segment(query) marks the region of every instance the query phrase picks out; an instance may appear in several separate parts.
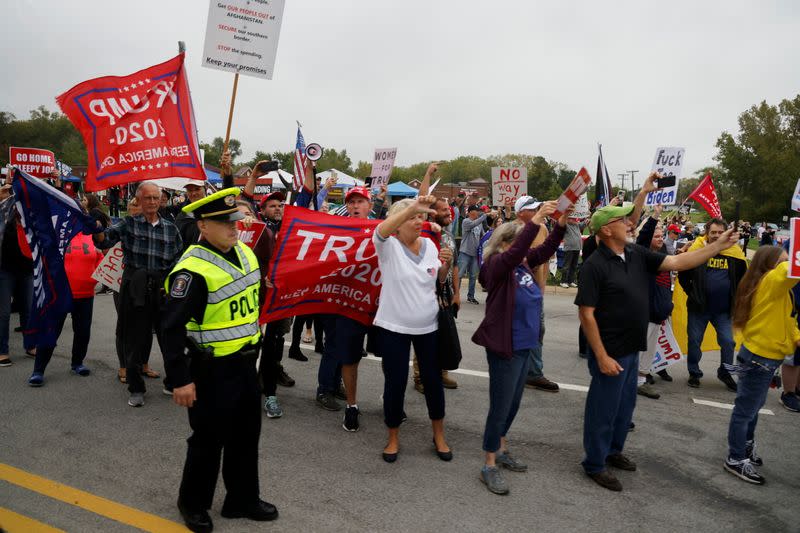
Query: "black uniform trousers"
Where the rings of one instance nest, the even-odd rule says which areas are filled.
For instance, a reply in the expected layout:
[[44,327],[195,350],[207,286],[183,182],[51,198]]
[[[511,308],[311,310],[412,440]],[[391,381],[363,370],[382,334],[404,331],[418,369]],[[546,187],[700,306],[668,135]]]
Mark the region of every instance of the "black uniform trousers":
[[235,353],[224,357],[214,357],[203,370],[197,370],[202,363],[192,365],[197,398],[193,406],[188,409],[189,422],[193,433],[188,439],[188,450],[179,495],[181,504],[191,510],[208,510],[211,506],[221,462],[223,479],[226,489],[225,506],[240,509],[257,503],[259,498],[258,449],[261,426],[261,410],[258,380],[254,358]]

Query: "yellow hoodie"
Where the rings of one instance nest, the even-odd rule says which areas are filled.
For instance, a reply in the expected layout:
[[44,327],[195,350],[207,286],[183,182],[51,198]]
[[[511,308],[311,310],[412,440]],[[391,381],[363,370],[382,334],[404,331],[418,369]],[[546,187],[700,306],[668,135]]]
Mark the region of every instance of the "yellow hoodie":
[[793,308],[790,292],[792,288],[800,279],[787,278],[788,270],[788,262],[784,261],[763,276],[752,299],[750,316],[741,333],[743,344],[753,353],[769,359],[781,359],[795,352],[795,344],[800,338],[796,318],[791,316]]
[[[719,255],[731,257],[737,259],[746,260],[746,257],[741,248],[738,244],[735,244],[730,247],[720,252]],[[693,251],[699,249],[703,247],[707,244],[705,236],[700,236],[695,239],[689,249],[689,251]]]

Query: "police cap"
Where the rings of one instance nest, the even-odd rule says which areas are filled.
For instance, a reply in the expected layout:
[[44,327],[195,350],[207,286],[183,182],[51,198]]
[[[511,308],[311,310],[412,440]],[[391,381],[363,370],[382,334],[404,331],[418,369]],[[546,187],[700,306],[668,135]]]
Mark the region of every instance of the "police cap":
[[236,199],[240,192],[238,188],[232,187],[217,192],[183,207],[182,211],[187,213],[192,212],[196,220],[236,221],[244,218],[244,216],[238,209],[236,203]]

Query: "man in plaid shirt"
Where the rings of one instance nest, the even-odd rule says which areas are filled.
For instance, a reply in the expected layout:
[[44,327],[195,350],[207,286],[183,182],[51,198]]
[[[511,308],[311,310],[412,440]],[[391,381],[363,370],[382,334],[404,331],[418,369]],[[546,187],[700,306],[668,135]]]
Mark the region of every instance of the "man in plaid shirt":
[[[120,291],[119,319],[122,326],[122,343],[126,366],[126,377],[130,394],[129,405],[140,408],[144,403],[145,387],[142,374],[155,378],[159,377],[158,373],[151,371],[147,366],[152,345],[152,331],[160,336],[160,316],[163,299],[162,289],[165,278],[180,257],[183,249],[182,240],[177,228],[174,224],[159,216],[158,212],[161,193],[160,187],[153,182],[142,182],[135,193],[143,213],[135,216],[127,216],[101,233],[94,235],[97,248],[106,249],[121,241],[125,266]],[[171,386],[165,383],[165,391],[170,390]]]

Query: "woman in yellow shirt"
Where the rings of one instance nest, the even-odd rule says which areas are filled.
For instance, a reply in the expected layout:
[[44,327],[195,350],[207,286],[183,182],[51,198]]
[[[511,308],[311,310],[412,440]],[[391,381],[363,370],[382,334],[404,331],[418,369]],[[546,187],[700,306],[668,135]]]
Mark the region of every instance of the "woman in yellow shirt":
[[772,377],[786,355],[794,353],[795,347],[800,345],[800,335],[795,318],[791,316],[793,308],[789,290],[800,280],[788,278],[788,256],[782,248],[774,246],[762,246],[757,251],[746,274],[742,279],[737,289],[733,319],[734,329],[741,330],[742,345],[737,357],[741,367],[737,395],[730,422],[728,435],[729,453],[724,466],[727,471],[750,483],[763,484],[765,479],[754,467],[763,465],[763,461],[755,453],[754,434],[760,408],[764,405]]

